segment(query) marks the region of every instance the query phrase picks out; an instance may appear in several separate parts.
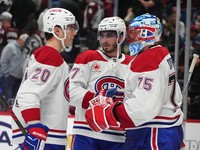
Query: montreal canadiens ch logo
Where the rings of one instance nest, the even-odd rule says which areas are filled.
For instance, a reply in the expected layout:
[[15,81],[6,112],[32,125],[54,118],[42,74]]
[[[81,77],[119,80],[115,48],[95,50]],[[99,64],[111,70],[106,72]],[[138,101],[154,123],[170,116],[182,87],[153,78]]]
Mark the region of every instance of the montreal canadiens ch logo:
[[114,76],[105,76],[100,78],[96,81],[95,88],[96,93],[100,91],[102,89],[112,89],[110,88],[124,89],[124,80],[116,77]]
[[67,101],[70,101],[69,88],[69,78],[65,81],[64,88],[64,95]]

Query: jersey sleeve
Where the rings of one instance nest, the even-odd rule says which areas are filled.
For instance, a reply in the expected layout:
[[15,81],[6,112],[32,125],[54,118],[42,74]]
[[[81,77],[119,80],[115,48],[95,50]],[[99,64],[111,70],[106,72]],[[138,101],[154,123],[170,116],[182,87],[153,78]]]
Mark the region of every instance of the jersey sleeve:
[[95,96],[95,93],[91,92],[92,91],[87,90],[88,85],[90,81],[91,67],[93,59],[97,59],[95,57],[96,52],[94,51],[84,51],[86,52],[82,53],[77,57],[74,65],[70,72],[70,84],[69,88],[70,94],[70,103],[72,106],[79,107],[86,109],[87,109],[89,105],[89,101]]
[[85,66],[78,64],[74,64],[74,66],[71,71],[70,74],[70,104],[73,106],[77,107],[81,107],[87,109],[89,105],[89,100],[91,100],[94,96],[95,94],[91,92],[86,89],[89,79],[88,73],[89,75],[89,69],[87,69],[87,66]]

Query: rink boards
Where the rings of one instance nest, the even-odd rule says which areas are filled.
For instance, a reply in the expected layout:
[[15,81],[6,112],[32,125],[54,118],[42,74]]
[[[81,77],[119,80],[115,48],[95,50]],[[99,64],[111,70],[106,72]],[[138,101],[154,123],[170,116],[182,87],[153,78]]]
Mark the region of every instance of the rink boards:
[[[185,136],[185,140],[186,146],[185,150],[200,150],[200,120],[186,120],[184,123]],[[1,112],[0,113],[0,149],[5,150],[17,150],[18,145],[12,145],[11,142],[12,133],[11,128],[11,120],[12,118],[7,114],[9,113]],[[72,129],[74,117],[73,116],[69,116],[69,121],[67,129],[68,130],[68,134],[70,134],[72,133]]]

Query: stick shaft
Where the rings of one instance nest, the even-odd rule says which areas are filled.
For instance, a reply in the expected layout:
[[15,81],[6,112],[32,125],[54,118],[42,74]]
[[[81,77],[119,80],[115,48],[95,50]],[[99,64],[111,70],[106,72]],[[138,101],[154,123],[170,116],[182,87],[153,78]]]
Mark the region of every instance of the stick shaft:
[[192,74],[197,60],[199,57],[199,55],[195,54],[193,54],[193,58],[189,69],[189,73],[188,78],[185,85],[184,89],[182,93],[184,99],[184,96],[188,87]]
[[24,136],[28,133],[26,131],[20,122],[17,118],[13,111],[12,110],[12,109],[8,104],[4,97],[0,94],[0,100],[3,104],[4,105],[7,107],[10,114],[17,125],[23,134]]

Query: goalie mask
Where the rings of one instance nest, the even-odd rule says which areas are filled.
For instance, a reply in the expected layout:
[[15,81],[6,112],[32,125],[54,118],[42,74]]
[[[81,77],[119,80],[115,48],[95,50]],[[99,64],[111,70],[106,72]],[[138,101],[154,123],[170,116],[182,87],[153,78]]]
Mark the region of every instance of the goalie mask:
[[129,45],[130,56],[131,55],[135,55],[139,53],[144,47],[148,45],[152,45],[159,41],[160,37],[162,33],[162,26],[160,22],[160,19],[153,15],[151,15],[147,13],[139,16],[133,19],[130,23],[127,30],[127,34],[126,39]]
[[[67,35],[66,36],[66,31],[68,26],[72,26],[73,25],[75,31],[78,32],[79,28],[78,22],[75,20],[75,16],[69,11],[65,9],[61,8],[52,8],[48,10],[47,10],[44,15],[43,18],[43,31],[48,33],[52,33],[57,39],[61,40],[61,41],[63,48],[67,48],[66,47],[64,44],[64,39],[66,39]],[[54,32],[54,28],[55,26],[59,26],[62,29],[64,33],[64,37],[62,38],[58,37]]]
[[108,18],[104,18],[100,23],[98,27],[98,36],[100,36],[100,32],[103,31],[116,31],[118,39],[122,34],[123,38],[122,41],[119,43],[119,40],[117,44],[120,44],[124,41],[126,34],[126,27],[125,23],[121,18],[117,17],[106,17]]

